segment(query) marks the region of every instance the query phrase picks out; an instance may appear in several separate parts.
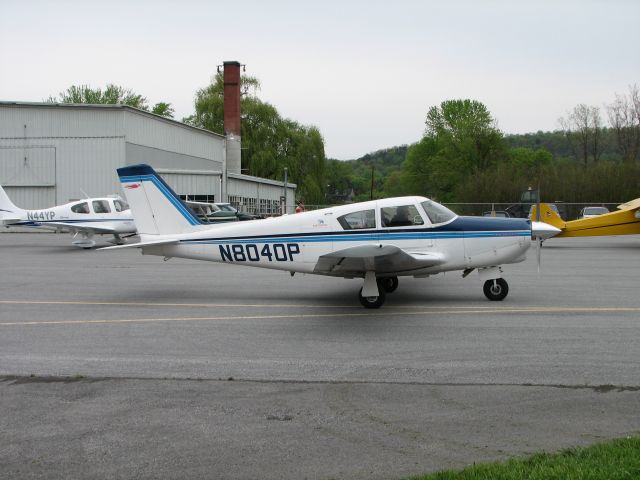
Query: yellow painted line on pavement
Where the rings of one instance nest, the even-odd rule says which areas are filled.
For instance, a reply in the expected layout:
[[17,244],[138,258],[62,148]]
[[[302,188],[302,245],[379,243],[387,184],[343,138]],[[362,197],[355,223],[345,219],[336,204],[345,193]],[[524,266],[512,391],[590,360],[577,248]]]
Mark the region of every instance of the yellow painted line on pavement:
[[434,310],[405,311],[401,312],[393,311],[362,311],[358,313],[308,314],[255,315],[243,316],[176,317],[164,318],[118,319],[72,320],[33,321],[13,322],[0,322],[0,326],[31,326],[54,325],[80,325],[103,324],[157,323],[164,322],[202,322],[281,319],[328,318],[373,317],[387,317],[394,314],[405,316],[447,315],[502,314],[570,313],[592,313],[596,312],[605,313],[640,312],[640,307],[603,307],[597,308],[575,307],[561,307],[555,308],[551,307],[509,308],[478,309],[474,310],[466,309]]
[[13,305],[45,305],[100,306],[113,306],[170,307],[213,308],[236,308],[240,307],[253,308],[281,308],[290,307],[313,308],[363,308],[359,305],[315,305],[293,304],[241,304],[219,303],[173,303],[151,302],[117,302],[95,301],[40,301],[18,300],[0,300],[0,304]]
[[[357,304],[341,305],[332,305],[316,304],[312,305],[291,303],[287,304],[272,304],[268,303],[254,304],[208,303],[174,303],[152,302],[118,302],[96,301],[53,301],[45,300],[41,301],[21,300],[0,300],[0,305],[55,305],[78,306],[105,306],[146,307],[193,308],[321,308],[342,308],[363,310],[363,307]],[[380,314],[391,313],[409,314],[409,312],[396,312],[400,309],[420,309],[420,313],[434,312],[439,313],[494,313],[498,312],[515,313],[576,312],[633,312],[640,311],[640,307],[574,307],[570,306],[564,307],[542,306],[512,307],[478,306],[458,306],[454,307],[446,306],[402,305],[384,306]],[[354,314],[355,317],[362,314]],[[349,314],[338,314],[344,316]],[[309,316],[319,316],[313,314]]]

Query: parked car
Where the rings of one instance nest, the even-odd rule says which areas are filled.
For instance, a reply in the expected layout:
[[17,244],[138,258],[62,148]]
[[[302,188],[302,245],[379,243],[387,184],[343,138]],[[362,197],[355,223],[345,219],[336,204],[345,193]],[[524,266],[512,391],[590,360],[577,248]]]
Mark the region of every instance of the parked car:
[[589,206],[583,208],[580,212],[577,218],[579,219],[595,217],[604,214],[609,213],[608,207],[600,206]]
[[236,216],[238,220],[242,221],[247,220],[261,219],[263,217],[259,215],[250,214],[245,212],[241,212],[234,208],[231,204],[227,203],[215,203],[216,206],[223,212],[231,213]]

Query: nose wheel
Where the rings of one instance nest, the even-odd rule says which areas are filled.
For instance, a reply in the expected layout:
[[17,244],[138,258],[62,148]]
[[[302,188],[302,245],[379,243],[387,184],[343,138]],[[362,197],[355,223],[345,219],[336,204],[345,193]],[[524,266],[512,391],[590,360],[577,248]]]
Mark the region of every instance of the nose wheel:
[[360,289],[359,294],[359,300],[362,305],[366,308],[373,308],[371,309],[380,308],[384,304],[385,300],[385,289],[380,288],[377,296],[363,296],[362,293],[363,289]]
[[502,278],[496,278],[498,279],[487,280],[484,284],[483,291],[485,295],[489,300],[494,301],[499,301],[503,300],[507,296],[509,289],[507,282]]

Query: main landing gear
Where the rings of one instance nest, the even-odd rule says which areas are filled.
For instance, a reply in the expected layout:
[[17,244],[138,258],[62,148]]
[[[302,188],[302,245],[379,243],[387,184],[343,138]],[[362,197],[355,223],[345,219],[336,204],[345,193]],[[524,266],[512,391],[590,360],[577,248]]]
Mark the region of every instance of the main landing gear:
[[93,240],[94,232],[77,232],[73,235],[75,239],[79,233],[81,238],[72,242],[73,245],[84,249],[89,249],[93,247],[97,243]]
[[489,300],[494,301],[501,301],[507,296],[509,289],[507,282],[502,278],[495,279],[487,280],[484,284],[483,290],[485,295]]
[[[359,290],[359,299],[361,304],[366,308],[379,308],[384,304],[387,293],[393,293],[398,287],[399,282],[396,276],[377,279],[368,275],[365,278],[365,286]],[[374,295],[373,286],[374,290],[377,286],[377,295]],[[363,291],[367,290],[368,295],[363,295]],[[375,281],[375,285],[371,285],[372,280]]]

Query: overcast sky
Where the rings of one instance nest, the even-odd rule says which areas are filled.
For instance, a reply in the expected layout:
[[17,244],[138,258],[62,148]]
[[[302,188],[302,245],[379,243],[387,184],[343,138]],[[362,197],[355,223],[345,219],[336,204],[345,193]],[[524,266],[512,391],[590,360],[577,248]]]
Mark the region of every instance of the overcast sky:
[[123,86],[146,96],[151,104],[162,100],[174,105],[176,120],[193,113],[194,92],[208,84],[218,65],[229,59],[246,65],[246,73],[259,78],[262,88],[258,97],[273,104],[283,116],[321,129],[328,157],[348,160],[382,148],[415,142],[422,137],[427,109],[447,99],[468,98],[479,100],[490,109],[505,134],[557,129],[557,119],[578,103],[601,106],[612,101],[615,93],[625,93],[630,84],[640,83],[640,0],[434,1],[387,0],[383,1],[187,1],[54,1],[0,0],[0,100],[41,101],[77,83],[103,88],[108,82]]

